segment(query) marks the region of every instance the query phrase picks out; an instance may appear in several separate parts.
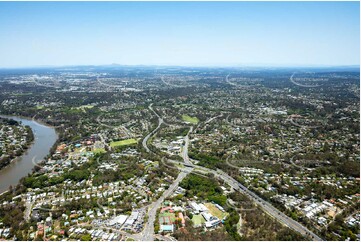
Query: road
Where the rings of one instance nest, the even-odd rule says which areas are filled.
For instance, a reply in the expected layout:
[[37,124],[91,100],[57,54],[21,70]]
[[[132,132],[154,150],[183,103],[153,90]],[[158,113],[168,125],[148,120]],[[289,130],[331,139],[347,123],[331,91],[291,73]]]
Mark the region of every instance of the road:
[[149,206],[148,215],[148,220],[142,233],[142,241],[154,241],[154,224],[156,217],[157,210],[159,209],[165,198],[169,197],[177,188],[179,184],[192,170],[192,168],[187,168],[180,172],[178,176],[170,186],[162,195],[159,199]]
[[226,82],[231,85],[233,86],[237,86],[237,85],[229,81],[228,77],[231,75],[229,73],[226,77]]
[[97,78],[97,82],[102,85],[114,88],[125,88],[125,86],[121,85],[114,85],[105,83],[100,80],[98,76]]
[[248,86],[236,84],[229,81],[228,77],[231,75],[229,73],[226,77],[226,82],[230,85],[238,87],[246,87]]
[[[264,200],[254,193],[237,181],[221,170],[218,169],[217,171],[207,168],[201,166],[193,165],[192,169],[193,168],[199,169],[209,173],[213,173],[217,177],[223,180],[229,184],[233,189],[241,192],[248,196],[251,200],[255,203],[267,213],[283,224],[292,229],[298,232],[304,236],[309,236],[315,241],[322,241],[322,239],[315,234],[304,226],[287,216],[272,205],[268,202]],[[174,161],[168,160],[171,162],[176,162]]]
[[293,118],[289,118],[288,120],[294,125],[301,128],[306,128],[304,129],[308,128],[313,129],[321,127],[322,126],[315,126],[301,125],[295,122]]
[[307,85],[298,83],[293,80],[293,78],[296,73],[293,73],[291,77],[290,76],[290,81],[294,84],[298,86],[312,88],[321,86],[319,85]]
[[160,77],[162,82],[167,85],[175,87],[185,87],[185,86],[173,84],[169,83],[165,81],[163,76]]
[[184,138],[185,143],[182,151],[182,157],[184,161],[184,163],[192,165],[192,163],[189,158],[188,153],[189,139],[189,135],[193,130],[193,126],[191,126],[190,129],[187,134]]
[[133,239],[133,240],[138,241],[140,240],[140,236],[137,234],[131,234],[124,231],[120,229],[118,229],[111,227],[104,226],[100,225],[88,224],[79,224],[74,226],[79,227],[81,227],[79,228],[91,226],[91,229],[96,229],[108,231],[111,229],[114,233],[114,231],[118,232],[118,233]]
[[[217,177],[225,181],[235,190],[243,193],[246,195],[255,203],[267,213],[281,223],[305,236],[310,236],[315,241],[322,241],[322,239],[302,225],[284,214],[268,202],[264,200],[237,181],[221,170],[219,168],[217,171],[207,168],[201,166],[193,165],[188,156],[189,135],[193,130],[193,125],[187,134],[184,138],[185,144],[183,148],[182,155],[185,164],[192,167],[186,167],[182,169],[177,178],[173,183],[163,194],[159,199],[150,206],[148,213],[148,221],[142,233],[142,241],[148,241],[154,240],[154,223],[157,211],[166,197],[170,196],[178,186],[183,179],[196,168],[205,172],[212,173]],[[162,123],[163,119],[152,109],[152,103],[149,107],[149,109],[154,112],[159,119],[159,126],[154,130],[143,140],[143,145],[145,148],[147,139],[157,131]],[[168,160],[177,164],[179,162]],[[145,146],[144,145],[145,140]]]
[[317,241],[321,241],[322,239],[302,225],[284,214],[268,202],[264,200],[237,181],[224,172],[220,170],[216,171],[212,171],[212,173],[226,181],[230,185],[236,190],[238,190],[244,193],[250,198],[258,205],[267,213],[278,220],[280,222],[292,229],[298,232],[304,236],[311,236],[313,240]]
[[[148,215],[148,220],[141,235],[142,235],[142,241],[153,241],[154,239],[154,224],[156,217],[157,210],[159,209],[165,198],[169,197],[176,190],[179,185],[179,184],[187,175],[193,171],[193,167],[187,167],[183,169],[182,170],[178,176],[173,182],[168,189],[164,192],[160,198],[149,206]],[[192,164],[189,159],[188,153],[189,139],[189,135],[193,130],[193,126],[192,126],[187,134],[184,139],[185,140],[185,144],[183,148],[182,156],[185,164]],[[162,119],[156,114],[161,121]]]
[[314,170],[314,169],[306,167],[301,166],[296,164],[293,162],[294,156],[290,158],[290,163],[294,166],[302,170],[306,170],[310,171]]
[[142,144],[145,150],[146,150],[149,154],[150,150],[147,145],[148,139],[157,132],[160,127],[164,122],[164,120],[154,111],[152,107],[153,103],[149,105],[149,109],[158,117],[158,126],[152,131],[143,139]]
[[206,121],[205,120],[205,124],[207,124],[214,120],[215,119],[223,116],[223,114],[221,114],[217,116],[211,118]]
[[229,155],[226,159],[226,164],[238,170],[241,168],[239,167],[234,165],[229,162],[229,157],[230,157]]
[[115,126],[113,125],[109,125],[105,123],[104,124],[100,118],[103,115],[101,115],[96,118],[96,122],[99,123],[99,124],[112,129],[117,128],[118,128],[122,129],[127,136],[127,138],[129,138],[134,137],[133,133],[123,125],[119,125]]

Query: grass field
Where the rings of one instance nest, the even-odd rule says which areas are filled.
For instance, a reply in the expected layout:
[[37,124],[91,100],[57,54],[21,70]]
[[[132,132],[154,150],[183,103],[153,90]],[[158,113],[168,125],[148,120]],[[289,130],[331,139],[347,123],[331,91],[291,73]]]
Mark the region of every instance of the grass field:
[[85,114],[86,110],[86,109],[90,109],[94,107],[93,105],[81,105],[83,106],[75,107],[70,108],[74,111],[74,110],[82,112],[84,112]]
[[105,149],[103,148],[96,148],[98,149],[94,149],[93,151],[95,154],[102,153],[106,153]]
[[209,210],[209,211],[212,215],[217,217],[218,218],[222,220],[228,213],[224,212],[223,212],[217,208],[214,204],[210,203],[205,203],[205,205]]
[[197,117],[191,117],[188,115],[182,115],[183,122],[184,121],[191,123],[196,124],[200,121],[199,120]]
[[137,143],[138,141],[135,139],[126,139],[128,140],[124,140],[112,142],[110,144],[111,147],[123,146]]
[[193,215],[192,221],[193,221],[194,226],[201,226],[202,224],[203,222],[204,224],[205,220],[202,215]]
[[164,212],[165,213],[160,213],[159,216],[159,223],[161,224],[165,223],[166,224],[170,224],[174,222],[175,220],[175,215],[174,213]]

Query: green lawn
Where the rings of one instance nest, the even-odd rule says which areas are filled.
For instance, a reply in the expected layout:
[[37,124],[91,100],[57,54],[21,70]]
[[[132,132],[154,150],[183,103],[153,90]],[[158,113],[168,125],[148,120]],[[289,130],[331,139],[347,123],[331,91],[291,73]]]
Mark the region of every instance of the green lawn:
[[162,224],[164,223],[169,224],[173,223],[175,220],[175,215],[174,213],[164,212],[159,214],[159,223]]
[[194,226],[198,226],[202,225],[205,221],[205,220],[202,215],[193,215],[192,219]]
[[182,115],[183,122],[184,121],[191,123],[196,124],[200,121],[199,120],[197,117],[191,117],[188,115]]
[[110,145],[112,147],[114,147],[128,145],[137,143],[138,141],[135,139],[128,139],[119,141],[111,142]]
[[205,203],[204,205],[208,208],[210,213],[214,216],[222,220],[228,213],[224,212],[223,212],[217,208],[214,204],[210,203]]
[[93,151],[95,154],[100,153],[106,153],[105,149],[103,148],[96,148],[98,149],[94,149]]
[[90,109],[94,107],[93,105],[81,105],[83,106],[76,107],[72,107],[71,110],[76,110],[82,112],[84,112],[85,114],[86,110],[86,109]]

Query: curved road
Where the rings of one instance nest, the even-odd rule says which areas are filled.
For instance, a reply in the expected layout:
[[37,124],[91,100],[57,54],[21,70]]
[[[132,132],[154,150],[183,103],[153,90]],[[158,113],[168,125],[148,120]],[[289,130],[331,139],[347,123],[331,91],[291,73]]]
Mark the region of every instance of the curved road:
[[[154,224],[156,217],[157,211],[163,202],[165,198],[169,197],[177,188],[180,182],[191,172],[192,172],[193,168],[189,167],[184,169],[180,172],[178,176],[166,191],[162,195],[162,196],[150,205],[148,211],[148,220],[145,225],[144,230],[140,233],[141,239],[139,240],[146,241],[154,241],[155,236],[154,233]],[[149,138],[157,132],[160,127],[164,122],[162,118],[154,111],[152,107],[153,103],[149,105],[149,109],[158,117],[159,123],[156,129],[149,133],[144,139],[142,143],[147,152],[151,152],[147,146],[147,142]],[[184,160],[184,162],[188,164],[192,162],[189,161],[188,153],[189,137],[188,138],[189,133],[193,131],[193,127],[191,127],[185,138],[184,138],[186,142],[184,147],[182,156]]]
[[321,127],[319,124],[319,126],[315,126],[301,125],[295,122],[293,118],[289,118],[291,119],[286,119],[288,120],[294,125],[298,127],[308,129],[306,128],[315,129]]
[[[322,239],[314,233],[301,224],[287,216],[268,202],[264,200],[237,181],[218,168],[217,171],[207,168],[201,166],[193,165],[190,161],[188,154],[189,139],[189,135],[193,130],[192,126],[184,138],[185,142],[183,149],[182,155],[184,162],[187,166],[181,170],[177,178],[173,183],[163,194],[158,200],[151,205],[148,211],[148,221],[142,233],[141,233],[143,241],[150,241],[154,240],[154,223],[156,216],[157,209],[160,207],[165,198],[171,195],[183,179],[196,168],[205,172],[212,173],[217,177],[225,181],[235,190],[243,193],[246,195],[255,203],[267,213],[281,223],[306,237],[311,237],[315,241],[322,241]],[[164,120],[152,109],[152,103],[149,108],[159,119],[159,126],[149,134],[146,137],[143,141],[143,146],[147,149],[146,142],[150,136],[154,134],[160,127]],[[179,163],[176,161],[169,160],[170,162]]]
[[[193,168],[189,167],[185,167],[187,168],[182,169],[178,176],[170,186],[162,195],[159,199],[149,206],[148,215],[148,220],[142,233],[141,232],[142,237],[141,241],[153,241],[154,239],[154,224],[156,217],[156,215],[157,211],[163,202],[165,198],[169,197],[177,188],[179,184],[187,175],[193,171]],[[191,165],[192,164],[189,159],[188,153],[189,137],[189,133],[193,132],[193,127],[191,127],[189,131],[185,137],[185,144],[183,148],[182,156],[184,160],[184,163]],[[162,119],[157,115],[160,120]]]
[[298,83],[293,80],[293,78],[296,73],[293,73],[291,77],[290,76],[290,81],[294,84],[298,86],[312,88],[321,86],[319,85],[307,85]]
[[214,119],[219,118],[223,116],[223,114],[221,114],[217,116],[211,118],[206,121],[205,120],[205,124],[207,124],[213,121]]
[[241,84],[231,83],[233,82],[229,81],[228,77],[231,75],[229,73],[226,77],[226,82],[230,85],[238,87],[249,87],[245,85],[239,85]]
[[147,143],[148,139],[158,131],[160,127],[164,122],[164,120],[154,111],[152,107],[153,103],[149,105],[149,109],[158,117],[158,122],[159,122],[158,126],[143,139],[142,144],[146,151],[147,153],[148,151],[149,154],[150,150],[147,145]]

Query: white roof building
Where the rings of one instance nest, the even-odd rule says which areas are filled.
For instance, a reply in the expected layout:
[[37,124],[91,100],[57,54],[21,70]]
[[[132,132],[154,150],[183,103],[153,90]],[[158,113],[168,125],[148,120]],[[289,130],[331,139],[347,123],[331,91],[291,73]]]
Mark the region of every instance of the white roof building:
[[198,210],[203,212],[205,211],[208,211],[208,208],[203,204],[198,204],[198,205],[200,209]]
[[193,202],[191,202],[190,205],[192,209],[197,211],[201,211],[201,209],[197,203]]
[[120,215],[116,217],[109,221],[108,224],[109,226],[120,225],[120,226],[123,225],[126,220],[127,220],[128,216],[126,215]]

